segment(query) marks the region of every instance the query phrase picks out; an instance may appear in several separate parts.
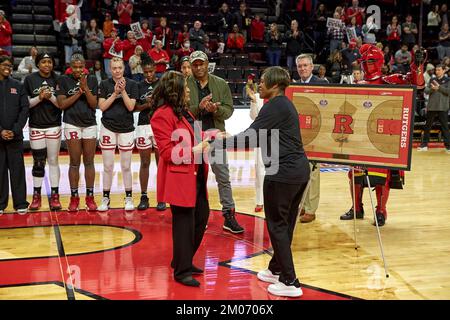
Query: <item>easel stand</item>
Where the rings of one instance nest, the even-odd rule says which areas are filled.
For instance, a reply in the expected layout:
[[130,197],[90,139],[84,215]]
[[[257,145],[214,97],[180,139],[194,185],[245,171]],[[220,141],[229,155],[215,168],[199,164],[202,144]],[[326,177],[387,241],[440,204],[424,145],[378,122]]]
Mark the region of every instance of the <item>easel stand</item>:
[[363,167],[359,168],[351,167],[352,173],[352,183],[353,201],[354,227],[355,247],[355,251],[358,248],[356,238],[356,212],[355,207],[356,209],[355,202],[356,197],[355,190],[355,171],[363,172],[366,180],[371,203],[372,210],[376,228],[377,230],[377,236],[380,249],[384,265],[385,272],[386,278],[390,277],[387,271],[387,265],[386,260],[384,255],[384,251],[379,227],[378,222],[376,215],[376,211],[375,206],[373,199],[372,190],[371,186],[367,167]]

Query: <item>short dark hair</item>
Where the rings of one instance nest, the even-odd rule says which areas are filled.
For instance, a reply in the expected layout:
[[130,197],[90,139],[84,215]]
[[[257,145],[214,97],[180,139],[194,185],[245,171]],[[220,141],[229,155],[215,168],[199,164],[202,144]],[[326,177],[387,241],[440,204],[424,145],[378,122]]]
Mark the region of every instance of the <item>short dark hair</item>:
[[149,66],[154,66],[155,64],[154,60],[149,56],[147,52],[143,52],[140,57],[141,57],[141,61],[142,67]]
[[440,68],[444,70],[445,70],[445,66],[443,64],[439,64],[435,66],[435,69]]
[[264,70],[263,74],[266,87],[270,89],[271,88],[275,85],[278,85],[279,89],[284,92],[285,90],[289,85],[291,80],[288,71],[278,66],[274,66],[268,68]]
[[12,57],[11,57],[7,55],[0,55],[0,63],[2,63],[6,61],[9,61],[12,65],[13,63],[13,61]]
[[175,71],[168,71],[160,78],[158,86],[155,89],[153,93],[154,100],[157,104],[157,108],[163,105],[161,103],[168,104],[173,110],[176,115],[180,120],[182,117],[182,111],[187,107],[186,102],[184,97],[185,93],[185,89],[186,83],[185,78],[181,72]]

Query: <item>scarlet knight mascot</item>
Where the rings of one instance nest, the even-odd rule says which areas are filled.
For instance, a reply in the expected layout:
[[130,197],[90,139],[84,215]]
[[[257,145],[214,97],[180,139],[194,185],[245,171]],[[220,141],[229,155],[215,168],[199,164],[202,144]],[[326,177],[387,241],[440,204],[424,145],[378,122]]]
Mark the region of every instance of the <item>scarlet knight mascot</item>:
[[[360,49],[361,58],[360,59],[361,67],[364,73],[364,81],[359,83],[384,85],[407,84],[416,85],[418,89],[424,88],[423,68],[425,61],[425,52],[422,50],[418,50],[414,53],[409,72],[405,75],[401,74],[394,74],[383,77],[381,69],[384,63],[384,56],[382,50],[371,44],[363,44]],[[377,200],[376,215],[377,221],[379,226],[383,226],[387,217],[386,205],[388,200],[390,188],[397,189],[402,189],[404,175],[403,171],[374,168],[367,168],[368,173],[371,186],[375,187]],[[350,220],[354,218],[354,209],[356,214],[356,218],[362,219],[364,215],[362,200],[363,188],[367,186],[367,182],[363,172],[358,169],[355,173],[355,192],[354,207],[340,217],[341,220]],[[349,172],[350,186],[350,191],[353,198],[353,186],[352,171]]]

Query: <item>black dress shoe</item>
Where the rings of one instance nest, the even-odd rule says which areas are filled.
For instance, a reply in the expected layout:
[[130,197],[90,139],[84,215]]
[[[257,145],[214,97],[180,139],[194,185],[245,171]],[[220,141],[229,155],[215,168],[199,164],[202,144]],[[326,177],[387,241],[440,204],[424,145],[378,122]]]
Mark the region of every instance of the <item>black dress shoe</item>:
[[[340,220],[353,220],[354,218],[354,212],[352,207],[349,211],[344,214],[340,216]],[[356,212],[356,218],[359,219],[363,219],[364,217],[364,211],[360,211],[362,212]]]
[[180,279],[175,278],[176,281],[184,285],[189,286],[196,287],[200,286],[200,283],[196,280],[191,277],[193,276],[190,276]]
[[157,207],[156,206],[157,211],[162,211],[166,210],[166,203],[162,202],[158,202]]
[[201,269],[193,265],[192,265],[191,269],[191,273],[194,275],[197,275],[205,273],[203,272],[205,271]]
[[140,202],[137,208],[139,210],[145,210],[149,208],[149,200],[147,196],[146,195],[142,195],[140,201]]
[[[380,227],[385,225],[385,216],[381,213],[376,213],[377,222]],[[376,226],[375,220],[373,223],[374,226]]]

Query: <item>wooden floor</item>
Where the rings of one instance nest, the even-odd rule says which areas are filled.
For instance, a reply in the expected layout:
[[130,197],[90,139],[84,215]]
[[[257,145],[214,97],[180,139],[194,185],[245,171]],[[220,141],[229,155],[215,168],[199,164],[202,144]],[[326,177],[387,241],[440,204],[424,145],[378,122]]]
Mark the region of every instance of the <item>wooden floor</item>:
[[[348,184],[347,173],[343,168],[331,168],[329,172],[321,172],[321,199],[316,221],[308,224],[298,224],[293,241],[293,248],[296,270],[301,282],[308,285],[364,299],[450,299],[450,156],[441,149],[431,149],[424,153],[413,151],[412,164],[412,171],[406,173],[406,183],[403,190],[391,190],[388,206],[388,219],[385,226],[380,228],[389,277],[386,279],[375,227],[372,224],[369,196],[366,189],[364,196],[366,216],[364,220],[358,220],[356,224],[357,251],[355,247],[354,225],[353,221],[340,221],[339,216],[351,207],[351,199],[348,193]],[[237,152],[230,154],[231,177],[237,212],[253,214],[254,202],[254,174],[252,153]],[[263,254],[230,263],[234,266],[254,271],[266,268],[270,255]],[[61,156],[61,189],[63,205],[65,209],[68,203],[67,156]],[[217,190],[212,172],[209,182],[210,205],[212,209],[220,209]],[[123,197],[120,173],[116,181],[117,190],[113,190],[112,207],[123,207]],[[136,206],[139,202],[138,167],[138,156],[134,156],[133,161],[134,197]],[[152,162],[150,189],[151,205],[155,206],[155,177],[156,169]],[[96,187],[96,200],[101,201],[101,175],[97,172]],[[22,294],[11,289],[7,293],[1,292],[0,299],[14,298]],[[27,157],[28,187],[31,191],[31,159]],[[59,294],[61,287],[51,284],[49,288],[49,295]],[[16,255],[28,247],[24,246],[9,254]],[[101,168],[101,155],[96,158],[97,168]],[[0,242],[7,238],[5,234],[0,237]],[[0,258],[7,252],[0,252]],[[80,188],[82,194],[85,188]]]

